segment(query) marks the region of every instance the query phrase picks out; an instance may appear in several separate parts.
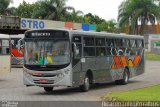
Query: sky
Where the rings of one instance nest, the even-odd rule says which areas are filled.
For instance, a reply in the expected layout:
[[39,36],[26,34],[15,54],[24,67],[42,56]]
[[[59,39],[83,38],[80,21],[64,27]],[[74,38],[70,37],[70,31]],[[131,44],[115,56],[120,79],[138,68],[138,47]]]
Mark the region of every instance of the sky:
[[[89,13],[89,12],[95,15],[97,15],[102,18],[106,20],[110,20],[113,19],[117,20],[118,11],[118,7],[121,3],[124,0],[68,0],[67,5],[67,6],[71,6],[75,8],[76,10],[80,10],[85,14]],[[19,4],[22,3],[23,0],[18,0],[14,0],[12,1],[15,3],[11,4],[11,6],[18,7]],[[25,1],[31,3],[38,1],[36,0],[24,0]]]

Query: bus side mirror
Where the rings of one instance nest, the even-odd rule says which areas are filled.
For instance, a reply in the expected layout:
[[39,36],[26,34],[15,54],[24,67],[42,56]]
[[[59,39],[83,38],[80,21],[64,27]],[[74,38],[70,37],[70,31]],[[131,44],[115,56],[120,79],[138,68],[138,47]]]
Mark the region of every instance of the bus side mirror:
[[75,43],[72,44],[73,53],[73,57],[76,59],[78,57],[79,53],[79,49]]
[[24,40],[23,39],[20,39],[19,41],[18,39],[18,43],[17,48],[19,53],[23,55],[23,52],[20,50],[22,49],[24,44]]

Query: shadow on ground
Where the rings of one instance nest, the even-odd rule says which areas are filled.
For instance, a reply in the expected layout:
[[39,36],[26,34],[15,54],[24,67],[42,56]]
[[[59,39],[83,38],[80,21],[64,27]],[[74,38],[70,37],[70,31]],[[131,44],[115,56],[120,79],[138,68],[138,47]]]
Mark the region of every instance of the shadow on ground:
[[[86,92],[82,92],[79,88],[80,87],[76,87],[72,88],[68,88],[56,89],[51,92],[48,93],[44,91],[36,93],[32,93],[32,95],[71,95],[79,93],[84,93]],[[95,84],[91,86],[89,92],[103,90],[101,89],[106,89],[113,88],[121,86],[123,87],[125,85],[117,85],[113,82],[111,83],[107,83],[99,84]],[[128,85],[129,84],[134,84],[142,81],[129,81]]]

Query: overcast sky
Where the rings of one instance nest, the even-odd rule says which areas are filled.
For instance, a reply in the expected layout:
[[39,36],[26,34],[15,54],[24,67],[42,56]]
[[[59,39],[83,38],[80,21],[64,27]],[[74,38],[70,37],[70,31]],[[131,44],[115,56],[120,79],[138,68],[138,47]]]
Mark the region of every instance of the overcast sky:
[[[123,0],[68,0],[67,5],[68,6],[73,6],[76,10],[80,10],[84,12],[84,14],[89,13],[89,12],[93,14],[97,15],[104,19],[108,20],[113,19],[117,20],[118,11],[118,7]],[[17,7],[20,3],[22,3],[23,0],[13,0],[14,3],[11,6]],[[27,2],[32,3],[38,1],[36,0],[24,0]]]

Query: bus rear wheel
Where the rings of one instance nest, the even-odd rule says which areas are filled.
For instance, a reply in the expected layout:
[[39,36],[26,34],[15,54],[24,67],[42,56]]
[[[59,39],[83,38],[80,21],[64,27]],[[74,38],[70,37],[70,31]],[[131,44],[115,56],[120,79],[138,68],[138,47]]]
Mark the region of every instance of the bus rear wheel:
[[81,91],[86,92],[89,90],[90,86],[90,80],[87,74],[84,79],[84,82],[82,86],[80,86]]
[[129,78],[129,70],[126,68],[125,67],[123,74],[123,79],[119,80],[117,80],[114,82],[118,85],[124,85],[128,84]]
[[47,92],[52,92],[53,91],[53,87],[44,87],[44,90]]

